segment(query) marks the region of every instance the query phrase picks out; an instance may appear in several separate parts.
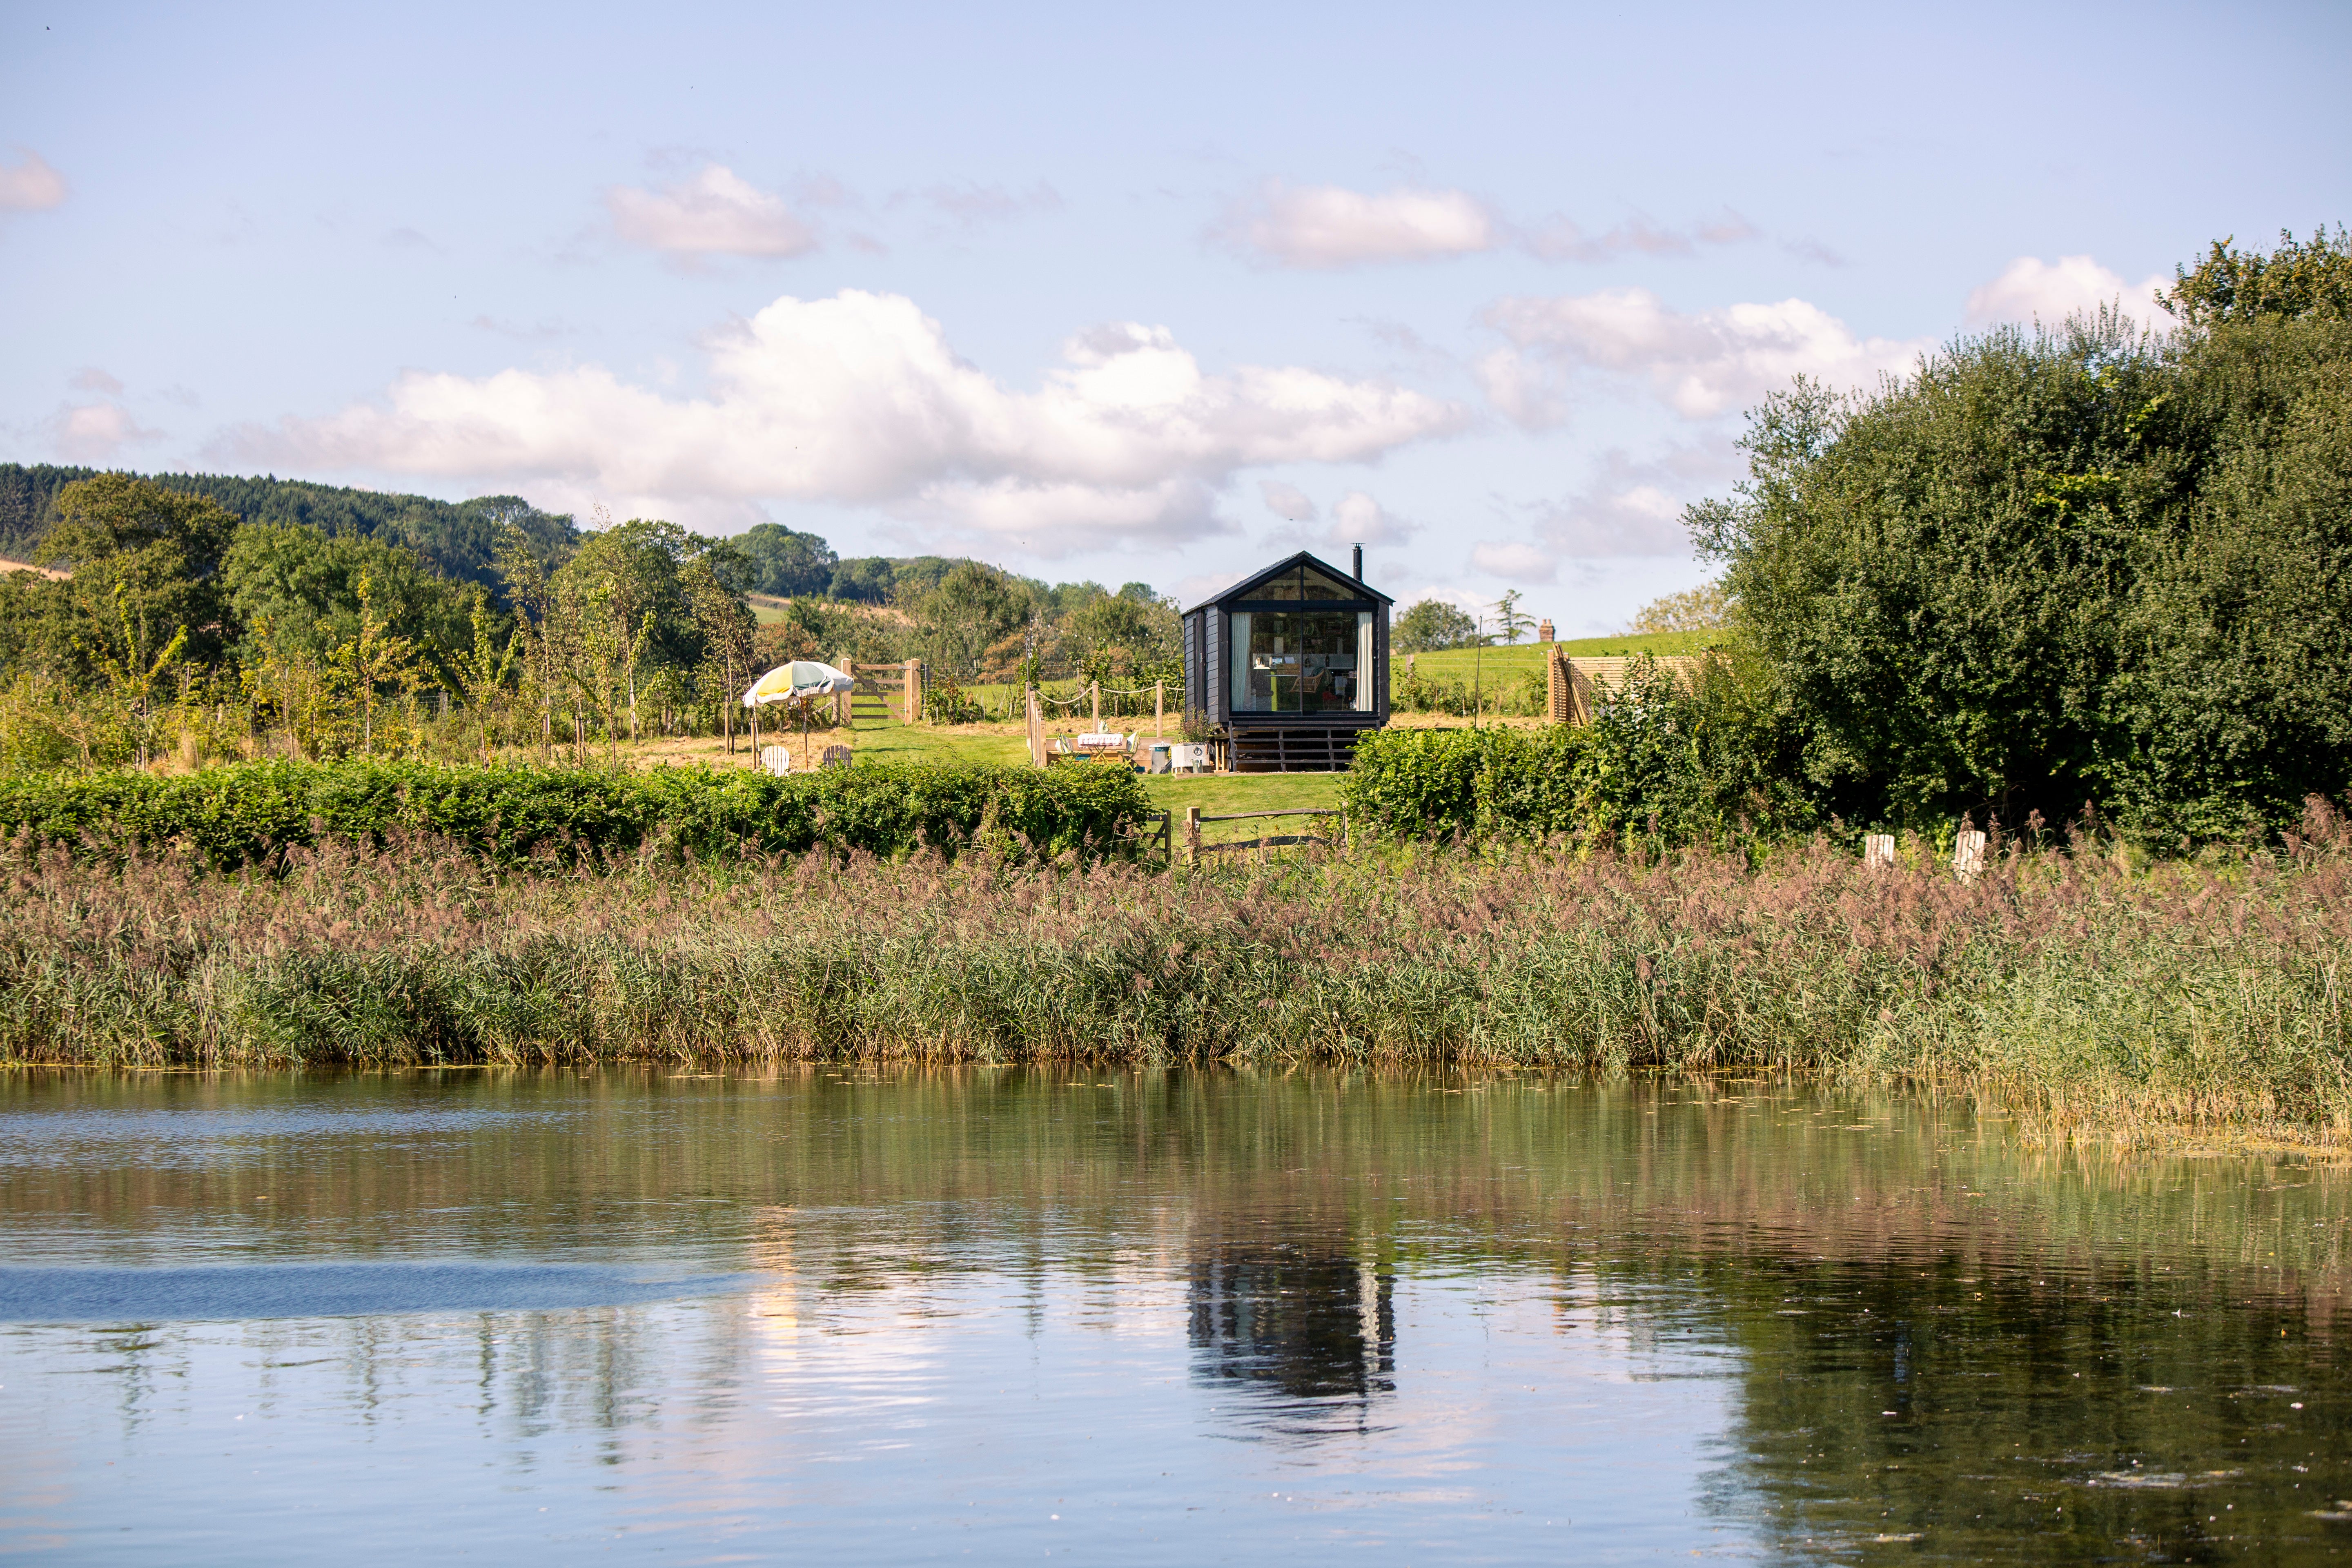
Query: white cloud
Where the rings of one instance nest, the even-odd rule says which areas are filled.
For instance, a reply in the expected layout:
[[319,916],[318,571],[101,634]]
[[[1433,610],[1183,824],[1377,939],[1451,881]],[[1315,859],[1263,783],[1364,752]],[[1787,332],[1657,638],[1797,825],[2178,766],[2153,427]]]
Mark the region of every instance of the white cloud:
[[1622,447],[1603,453],[1597,470],[1583,489],[1532,508],[1537,537],[1559,555],[1580,558],[1687,555],[1691,545],[1681,520],[1687,500],[1738,475],[1738,456],[1727,439],[1678,446],[1655,458],[1636,460]]
[[1695,254],[1698,246],[1736,243],[1758,237],[1759,232],[1745,218],[1727,209],[1721,217],[1679,229],[1662,226],[1640,216],[1599,235],[1589,235],[1570,220],[1557,217],[1525,237],[1526,248],[1544,259],[1601,263],[1632,253],[1650,257],[1687,257]]
[[1559,560],[1555,553],[1523,542],[1489,542],[1477,544],[1472,552],[1472,564],[1478,570],[1507,581],[1535,584],[1553,583]]
[[1460,191],[1399,187],[1375,195],[1336,186],[1292,187],[1270,181],[1257,195],[1228,210],[1222,232],[1230,241],[1283,266],[1308,269],[1337,269],[1372,262],[1423,259],[1471,254],[1494,248],[1501,240],[1503,227],[1484,204]]
[[514,484],[545,480],[593,486],[609,496],[654,499],[681,519],[756,499],[821,500],[876,507],[893,516],[1023,542],[1041,552],[1145,539],[1185,539],[1214,526],[1210,500],[1243,468],[1297,462],[1360,462],[1463,426],[1465,410],[1408,389],[1300,368],[1245,366],[1211,375],[1162,329],[1118,322],[1073,337],[1036,392],[1014,392],[954,354],[940,326],[904,297],[845,290],[827,300],[781,299],[709,344],[705,394],[675,398],[593,365],[542,374],[512,369],[481,378],[415,371],[395,381],[383,402],[234,433],[225,453],[238,459]]
[[124,383],[100,367],[85,366],[69,378],[68,384],[73,390],[96,392],[110,395],[120,395],[125,389]]
[[1497,410],[1530,426],[1556,419],[1567,379],[1580,370],[1636,378],[1685,418],[1710,418],[1751,402],[1762,393],[1803,374],[1840,385],[1860,385],[1908,367],[1933,341],[1861,338],[1821,309],[1797,298],[1769,304],[1745,303],[1696,312],[1675,311],[1647,289],[1627,287],[1584,295],[1506,298],[1487,309],[1483,318],[1512,344],[1480,364],[1480,380]]
[[816,233],[794,216],[781,197],[759,190],[724,166],[712,163],[689,179],[651,190],[625,186],[608,187],[604,200],[621,238],[664,252],[686,256],[727,255],[775,258],[795,257],[816,247]]
[[1260,481],[1259,489],[1262,499],[1269,510],[1288,521],[1302,522],[1315,520],[1319,514],[1317,504],[1297,487],[1277,481]]
[[0,210],[47,210],[61,205],[68,194],[62,177],[36,153],[26,148],[19,148],[20,160],[14,163],[0,163]]
[[2159,273],[2134,285],[2084,254],[2046,263],[2034,257],[2017,258],[1997,279],[1973,290],[1967,300],[1966,320],[1969,327],[1981,328],[2001,322],[2060,324],[2072,313],[2092,314],[2102,305],[2120,305],[2121,311],[2137,323],[2161,330],[2171,326],[2171,316],[2152,300],[2158,291],[2168,290],[2175,280]]
[[1325,542],[1335,547],[1360,543],[1370,547],[1402,543],[1418,531],[1418,526],[1385,510],[1369,493],[1352,489],[1333,505],[1329,527],[1325,531]]
[[154,441],[162,433],[140,426],[125,409],[111,401],[61,406],[47,423],[47,435],[55,450],[70,462],[93,463],[110,459],[127,446]]

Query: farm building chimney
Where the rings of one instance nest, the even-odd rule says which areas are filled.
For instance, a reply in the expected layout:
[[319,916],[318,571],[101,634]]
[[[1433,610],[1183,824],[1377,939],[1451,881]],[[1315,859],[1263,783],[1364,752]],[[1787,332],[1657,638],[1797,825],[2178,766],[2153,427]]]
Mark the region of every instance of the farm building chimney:
[[1353,546],[1353,575],[1356,581],[1360,582],[1363,581],[1363,549],[1360,542]]

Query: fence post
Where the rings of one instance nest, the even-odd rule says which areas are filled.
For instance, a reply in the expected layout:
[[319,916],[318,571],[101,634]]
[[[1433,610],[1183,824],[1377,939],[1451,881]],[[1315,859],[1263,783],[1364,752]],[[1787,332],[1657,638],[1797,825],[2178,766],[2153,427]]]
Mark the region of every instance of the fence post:
[[1090,730],[1094,732],[1099,733],[1101,725],[1100,711],[1100,688],[1098,680],[1090,682],[1089,690],[1090,716]]
[[1894,836],[1874,834],[1865,836],[1864,867],[1870,869],[1893,868],[1895,863],[1895,840]]
[[1186,847],[1185,861],[1188,866],[1197,866],[1201,851],[1201,808],[1196,805],[1186,807],[1185,821]]
[[1045,742],[1042,711],[1037,689],[1034,684],[1025,687],[1027,736],[1033,764],[1041,769],[1047,767],[1047,756]]
[[904,662],[902,676],[902,722],[911,726],[917,721],[919,711],[919,659],[910,658]]
[[1164,679],[1155,681],[1155,723],[1154,739],[1164,739]]
[[1973,880],[1983,869],[1988,836],[1984,830],[1973,830],[1964,826],[1956,836],[1953,866],[1957,877],[1963,881]]

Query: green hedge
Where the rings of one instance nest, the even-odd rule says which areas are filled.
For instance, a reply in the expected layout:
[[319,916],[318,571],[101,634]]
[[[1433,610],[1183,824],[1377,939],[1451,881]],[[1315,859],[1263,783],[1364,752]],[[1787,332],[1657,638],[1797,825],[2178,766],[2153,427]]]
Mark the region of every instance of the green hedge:
[[1400,837],[1444,837],[1542,840],[1562,835],[1633,848],[1705,843],[1729,849],[1813,832],[1826,826],[1791,784],[1793,742],[1774,711],[1770,690],[1746,687],[1727,661],[1710,662],[1685,682],[1645,659],[1601,702],[1590,726],[1385,731],[1362,737],[1341,794],[1351,817],[1375,832]]
[[1360,737],[1341,791],[1350,818],[1385,835],[1398,837],[1545,837],[1580,828],[1590,731],[1555,725],[1538,731],[1499,727],[1381,731]]
[[648,845],[704,857],[742,852],[800,855],[819,847],[896,858],[929,844],[951,854],[984,832],[1008,850],[1047,855],[1103,852],[1139,823],[1149,804],[1137,775],[1112,768],[1038,769],[871,763],[779,778],[758,771],[667,766],[637,773],[572,767],[448,765],[366,760],[323,763],[282,761],[236,764],[162,778],[136,772],[28,774],[0,778],[0,835],[25,831],[55,842],[192,844],[217,867],[248,864],[279,847],[336,836],[383,840],[394,832],[420,831],[456,838],[505,863],[544,852],[570,857],[629,855]]

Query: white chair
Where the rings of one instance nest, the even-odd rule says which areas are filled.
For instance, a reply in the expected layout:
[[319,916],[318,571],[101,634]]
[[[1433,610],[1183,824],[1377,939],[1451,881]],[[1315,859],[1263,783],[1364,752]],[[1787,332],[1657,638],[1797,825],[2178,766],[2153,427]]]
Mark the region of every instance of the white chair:
[[789,748],[784,746],[768,746],[761,749],[758,759],[761,768],[777,776],[786,776],[792,772],[792,757]]

